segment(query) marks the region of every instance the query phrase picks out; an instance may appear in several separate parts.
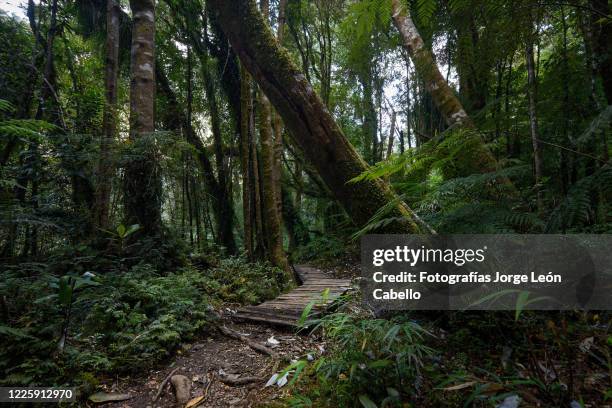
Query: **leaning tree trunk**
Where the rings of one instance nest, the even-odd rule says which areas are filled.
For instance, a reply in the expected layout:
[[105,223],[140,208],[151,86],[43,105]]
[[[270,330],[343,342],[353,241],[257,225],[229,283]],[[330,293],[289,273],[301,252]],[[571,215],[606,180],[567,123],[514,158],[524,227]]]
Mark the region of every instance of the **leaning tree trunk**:
[[[414,23],[408,14],[401,0],[392,0],[392,19],[402,38],[402,44],[413,62],[416,72],[422,80],[433,101],[449,127],[460,127],[470,129],[474,128],[473,122],[437,67],[431,51],[427,48]],[[473,134],[474,142],[472,146],[473,151],[470,157],[465,157],[466,167],[461,171],[469,174],[474,173],[485,173],[497,170],[497,161],[479,136]],[[508,179],[501,177],[497,180],[511,191],[515,191]]]
[[414,23],[408,14],[401,0],[392,0],[392,13],[393,21],[402,38],[402,45],[408,53],[414,64],[416,72],[421,76],[435,104],[449,127],[462,126],[473,127],[473,124],[462,105],[440,72],[435,62],[432,54],[426,46]]
[[145,235],[154,235],[159,232],[159,228],[161,224],[161,180],[151,142],[142,140],[154,132],[155,70],[155,0],[130,0],[130,5],[133,15],[132,41],[131,50],[130,115],[130,140],[134,146],[134,155],[126,165],[124,180],[124,202],[126,223],[139,223]]
[[389,217],[394,217],[397,221],[380,228],[380,232],[413,233],[421,231],[411,210],[398,200],[386,183],[379,180],[365,180],[354,183],[349,181],[365,172],[367,166],[344,135],[332,116],[305,77],[292,62],[287,52],[280,47],[253,0],[209,0],[209,4],[214,11],[235,52],[282,117],[285,125],[336,197],[358,226],[365,226],[380,208],[395,200],[396,204],[389,209]]
[[111,149],[117,133],[117,83],[119,63],[118,57],[119,51],[119,20],[121,9],[115,0],[107,0],[106,39],[105,84],[105,92],[106,102],[103,119],[103,134],[100,141],[100,153],[98,165],[98,176],[95,200],[94,217],[94,224],[97,228],[108,229],[111,185],[113,171],[112,164],[112,153]]

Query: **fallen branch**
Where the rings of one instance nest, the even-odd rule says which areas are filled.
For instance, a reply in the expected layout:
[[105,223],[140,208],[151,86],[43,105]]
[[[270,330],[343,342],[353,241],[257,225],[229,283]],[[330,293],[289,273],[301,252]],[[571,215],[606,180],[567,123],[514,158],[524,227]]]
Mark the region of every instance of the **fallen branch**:
[[246,377],[240,377],[235,379],[233,378],[221,376],[220,378],[221,382],[231,386],[241,386],[253,383],[262,382],[264,378],[252,376]]
[[179,367],[177,367],[171,372],[165,378],[161,383],[155,396],[153,400],[154,401],[158,401],[156,400],[160,397],[164,387],[170,379],[175,373],[175,372],[179,370]]
[[273,358],[279,358],[278,354],[269,348],[262,344],[251,340],[237,332],[222,325],[218,327],[221,332],[225,335],[232,338],[242,341],[254,350],[269,356]]
[[206,401],[210,387],[211,387],[213,382],[215,378],[215,373],[213,372],[209,381],[203,394],[204,399],[203,397],[202,403],[204,403]]

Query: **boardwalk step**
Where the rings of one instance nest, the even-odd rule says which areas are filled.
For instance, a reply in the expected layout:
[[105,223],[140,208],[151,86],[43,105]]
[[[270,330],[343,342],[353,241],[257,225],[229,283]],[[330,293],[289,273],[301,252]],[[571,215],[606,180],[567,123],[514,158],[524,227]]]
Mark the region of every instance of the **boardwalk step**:
[[320,301],[322,293],[328,290],[326,302],[315,304],[312,308],[310,316],[321,314],[336,298],[351,288],[351,281],[347,279],[336,279],[317,269],[307,266],[295,266],[296,272],[303,284],[290,292],[283,294],[272,300],[264,302],[258,305],[240,308],[233,317],[235,319],[268,324],[288,326],[296,326],[306,306],[313,301]]

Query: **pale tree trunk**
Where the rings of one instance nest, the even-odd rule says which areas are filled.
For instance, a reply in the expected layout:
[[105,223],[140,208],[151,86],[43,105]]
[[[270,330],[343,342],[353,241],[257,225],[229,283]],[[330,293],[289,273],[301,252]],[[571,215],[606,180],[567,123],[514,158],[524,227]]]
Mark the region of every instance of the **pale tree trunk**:
[[[260,91],[259,102],[259,125],[261,149],[262,170],[263,202],[263,212],[265,216],[269,260],[276,266],[286,271],[290,271],[289,265],[283,247],[283,240],[281,222],[281,209],[278,205],[281,192],[276,190],[280,188],[280,174],[276,177],[277,166],[275,162],[275,144],[272,133],[272,123],[270,103],[264,93]],[[269,14],[269,5],[268,0],[261,0],[262,13],[266,18]]]
[[379,209],[393,201],[397,203],[389,208],[388,215],[397,221],[380,228],[378,232],[413,233],[423,231],[416,223],[416,216],[392,193],[387,184],[380,180],[366,180],[354,183],[348,182],[366,170],[367,166],[346,138],[332,116],[305,77],[292,62],[287,52],[280,47],[253,0],[239,0],[230,2],[223,0],[209,0],[210,7],[217,13],[217,18],[237,55],[280,114],[288,131],[300,146],[306,157],[315,167],[329,188],[358,226],[364,226],[372,219]]
[[535,186],[537,197],[537,207],[540,214],[543,208],[541,188],[542,170],[542,159],[541,146],[539,140],[538,120],[536,107],[537,103],[537,97],[536,93],[537,81],[535,70],[534,50],[533,40],[530,33],[530,37],[527,41],[525,52],[528,75],[528,84],[527,88],[528,100],[528,106],[530,121],[530,132],[532,144],[535,182]]
[[[474,125],[461,103],[440,72],[431,52],[425,45],[424,42],[401,0],[392,0],[392,19],[401,36],[403,45],[414,65],[416,74],[421,78],[426,90],[431,96],[433,102],[449,127],[457,127],[469,129],[473,129]],[[497,170],[497,161],[481,139],[479,135],[473,134],[469,136],[476,139],[470,157],[465,158],[461,172],[469,174],[491,172]],[[496,181],[512,192],[516,192],[508,178],[501,177]]]
[[107,20],[105,68],[105,94],[106,102],[103,120],[103,132],[100,142],[100,155],[98,165],[98,177],[95,201],[94,224],[97,228],[108,229],[111,186],[111,182],[113,174],[112,153],[112,147],[117,134],[117,91],[119,40],[119,19],[121,11],[115,0],[107,0]]
[[403,46],[408,53],[415,66],[415,70],[422,78],[435,104],[449,127],[458,126],[462,126],[473,127],[473,123],[467,114],[462,105],[440,72],[433,58],[431,51],[427,48],[414,23],[408,14],[402,0],[392,0],[392,13],[393,21],[401,36]]
[[131,55],[130,110],[130,140],[136,145],[137,153],[127,164],[125,170],[125,192],[124,196],[126,216],[126,222],[131,224],[139,223],[146,235],[154,235],[159,232],[159,228],[161,224],[161,181],[155,155],[149,143],[136,143],[154,131],[155,73],[155,0],[131,0],[130,5],[133,16]]

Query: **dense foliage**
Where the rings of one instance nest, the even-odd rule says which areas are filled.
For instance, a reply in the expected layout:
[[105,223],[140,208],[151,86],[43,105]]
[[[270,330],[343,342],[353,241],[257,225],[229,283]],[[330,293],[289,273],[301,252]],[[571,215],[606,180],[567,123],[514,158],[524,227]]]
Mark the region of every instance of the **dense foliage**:
[[[295,284],[290,262],[318,262],[328,265],[355,262],[357,238],[369,232],[474,233],[612,233],[612,169],[610,165],[610,135],[612,127],[612,8],[607,0],[538,1],[468,0],[236,0],[249,29],[262,29],[244,44],[225,13],[236,11],[220,0],[29,0],[11,15],[0,5],[0,374],[0,385],[48,385],[76,382],[90,392],[102,377],[156,365],[215,325],[215,309],[226,304],[253,304],[273,297]],[[600,406],[611,398],[610,315],[569,313],[477,314],[395,314],[379,316],[348,306],[320,321],[318,328],[332,346],[314,365],[302,359],[296,365],[302,374],[284,403],[300,406],[429,406],[493,406],[514,393],[543,406],[568,406],[573,402]],[[410,30],[398,30],[400,16],[415,24]],[[244,49],[266,50],[264,55],[246,57]],[[439,101],[451,101],[454,113]]]

